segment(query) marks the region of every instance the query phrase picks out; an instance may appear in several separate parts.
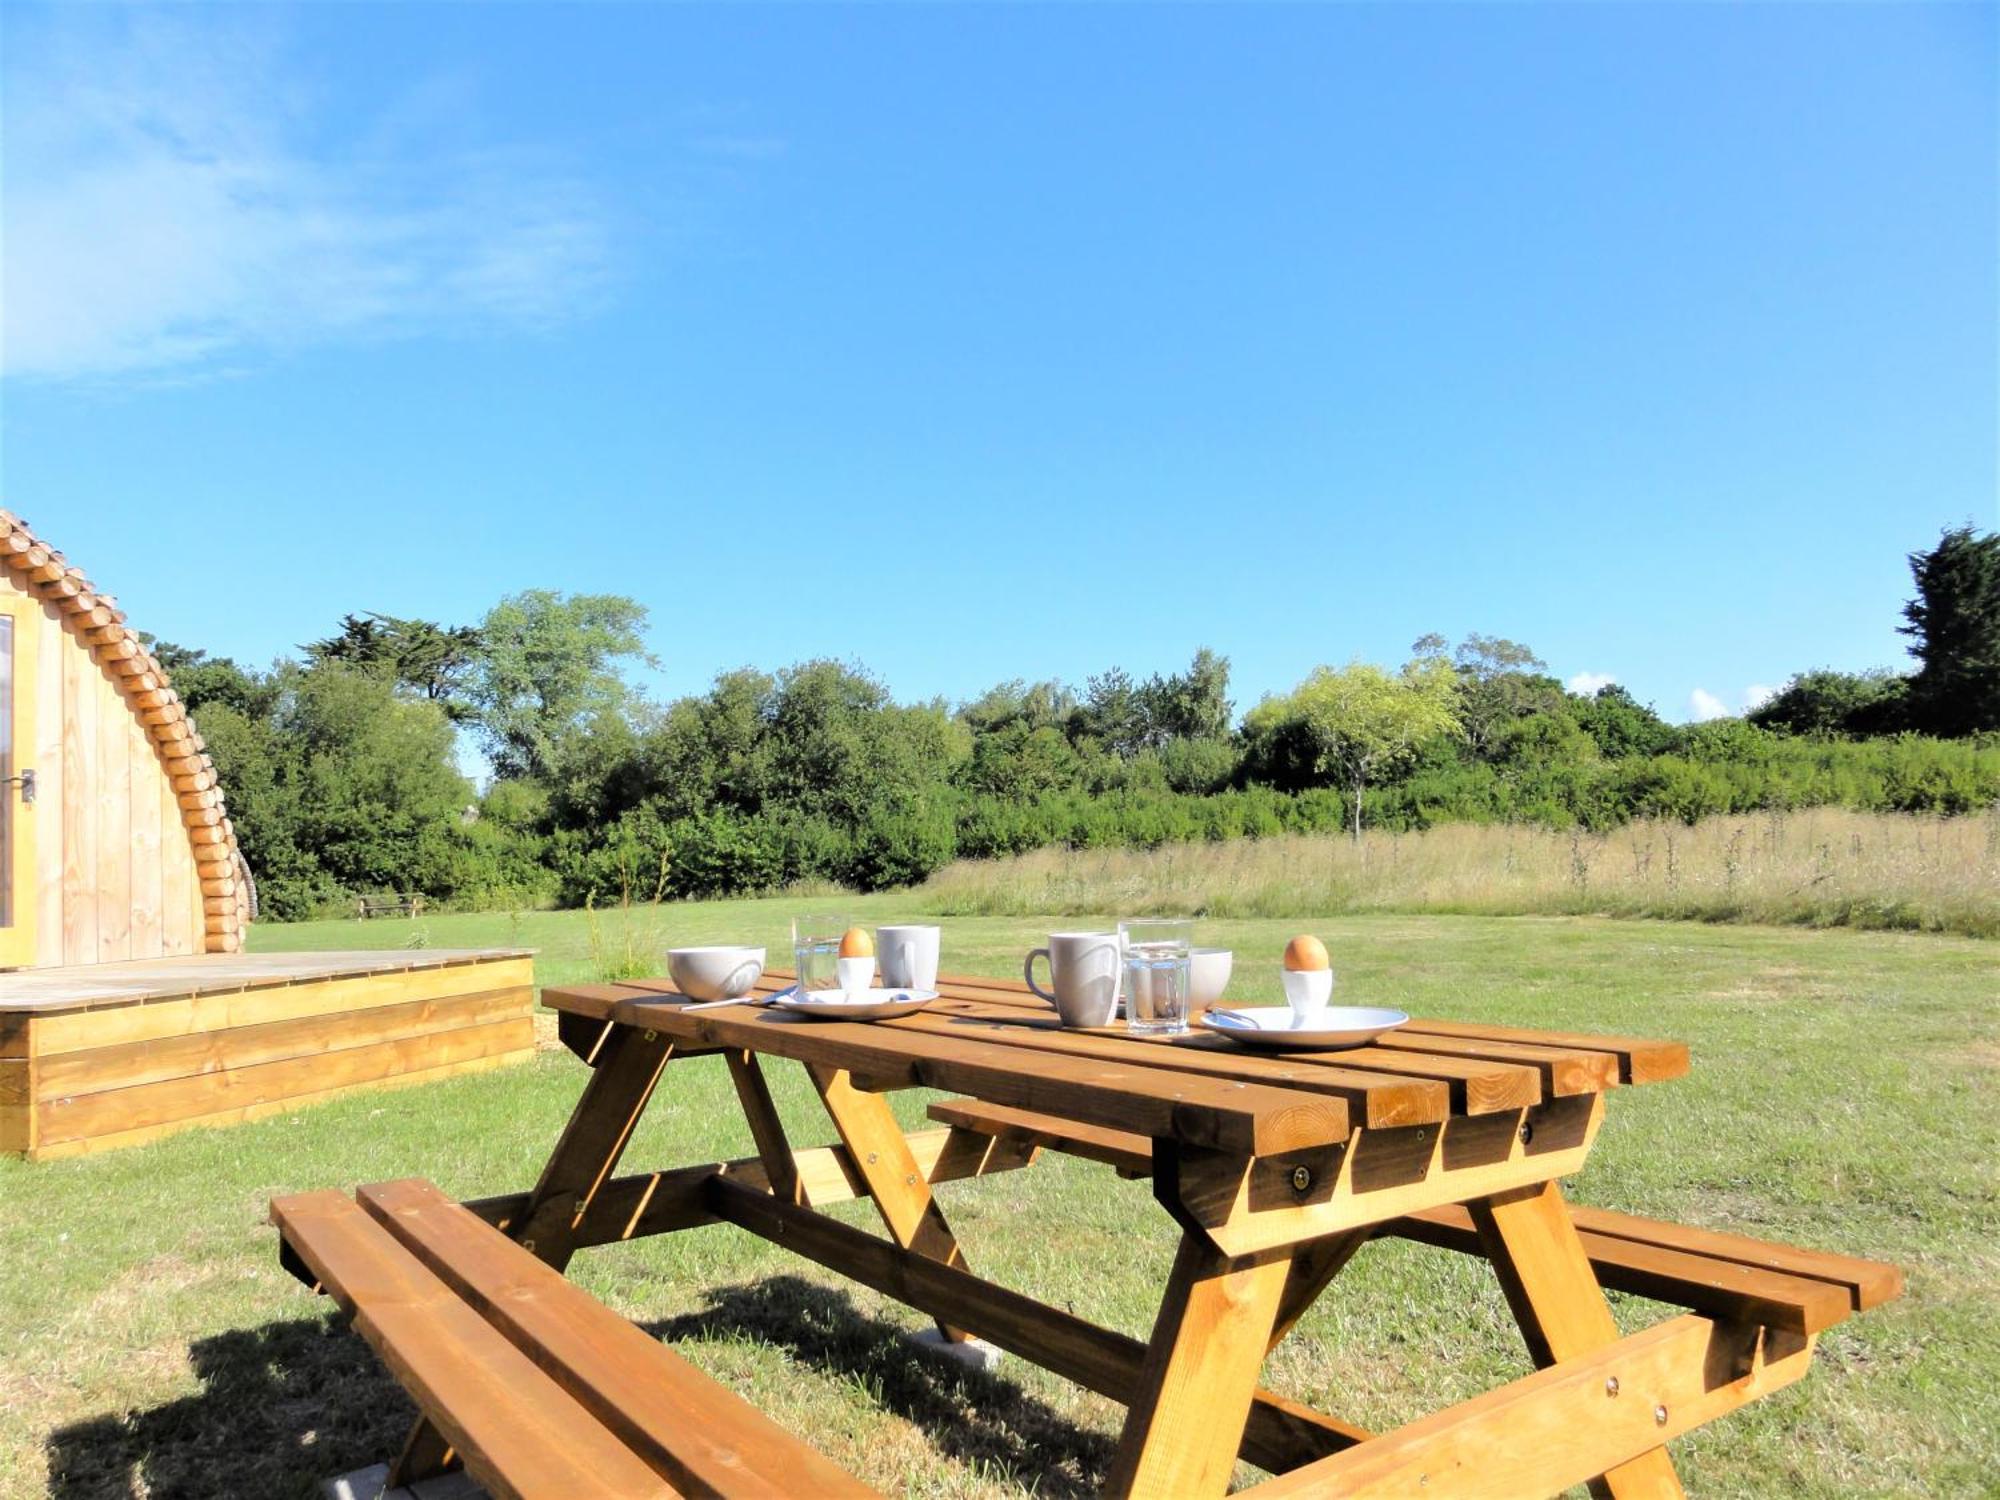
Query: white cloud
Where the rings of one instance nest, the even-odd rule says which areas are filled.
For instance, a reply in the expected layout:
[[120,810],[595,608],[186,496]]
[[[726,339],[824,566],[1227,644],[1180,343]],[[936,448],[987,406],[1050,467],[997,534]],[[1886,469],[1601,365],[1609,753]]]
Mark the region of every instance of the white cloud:
[[1613,674],[1584,671],[1577,673],[1568,680],[1566,686],[1570,692],[1585,696],[1593,695],[1602,689],[1616,684],[1617,679]]
[[1775,697],[1778,689],[1765,684],[1753,684],[1745,689],[1745,713],[1754,710]]
[[1690,717],[1696,721],[1706,721],[1730,716],[1731,711],[1720,698],[1701,688],[1695,688],[1690,695],[1689,701]]
[[290,68],[263,15],[209,11],[198,25],[178,14],[110,8],[60,12],[43,31],[12,24],[5,80],[4,303],[0,303],[0,367],[10,376],[52,379],[138,375],[182,377],[215,373],[250,355],[320,343],[553,324],[587,310],[601,298],[607,274],[607,225],[588,185],[547,156],[465,139],[466,131],[405,100],[358,121],[314,98],[309,82]]

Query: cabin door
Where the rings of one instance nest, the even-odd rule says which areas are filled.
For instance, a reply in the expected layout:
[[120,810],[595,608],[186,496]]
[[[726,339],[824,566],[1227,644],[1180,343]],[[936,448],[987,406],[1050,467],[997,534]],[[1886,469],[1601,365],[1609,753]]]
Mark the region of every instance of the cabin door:
[[24,967],[35,962],[36,912],[34,717],[39,606],[32,598],[0,588],[0,968]]

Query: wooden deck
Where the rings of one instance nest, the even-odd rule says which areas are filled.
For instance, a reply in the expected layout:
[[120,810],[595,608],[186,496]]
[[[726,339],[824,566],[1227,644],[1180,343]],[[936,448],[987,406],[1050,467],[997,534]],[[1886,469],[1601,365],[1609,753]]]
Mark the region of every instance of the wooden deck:
[[524,1060],[533,1054],[533,964],[528,950],[435,950],[201,955],[0,973],[0,1151],[43,1159],[144,1142],[189,1126],[237,1123],[324,1099],[356,1087],[426,1081]]

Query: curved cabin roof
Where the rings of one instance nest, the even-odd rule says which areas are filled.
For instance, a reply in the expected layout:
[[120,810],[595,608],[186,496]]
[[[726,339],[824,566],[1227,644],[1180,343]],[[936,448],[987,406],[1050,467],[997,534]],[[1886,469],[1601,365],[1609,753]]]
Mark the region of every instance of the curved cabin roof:
[[[251,913],[250,885],[216,775],[201,738],[166,673],[129,626],[113,600],[12,513],[0,509],[0,559],[6,583],[42,601],[42,632],[58,619],[62,634],[96,664],[103,682],[88,685],[107,706],[113,692],[129,712],[140,733],[130,739],[140,760],[148,743],[157,761],[161,842],[170,841],[167,819],[175,811],[193,863],[194,886],[189,893],[185,951],[231,952],[240,950]],[[123,954],[106,944],[95,957],[151,957],[129,939]],[[44,762],[55,730],[43,725]],[[36,963],[63,962],[56,954],[41,952]],[[178,851],[169,851],[180,870],[187,868]],[[136,894],[127,892],[126,903],[137,910]],[[62,755],[66,763],[71,748],[65,738]],[[64,822],[68,807],[54,813]],[[90,961],[70,954],[68,962]]]

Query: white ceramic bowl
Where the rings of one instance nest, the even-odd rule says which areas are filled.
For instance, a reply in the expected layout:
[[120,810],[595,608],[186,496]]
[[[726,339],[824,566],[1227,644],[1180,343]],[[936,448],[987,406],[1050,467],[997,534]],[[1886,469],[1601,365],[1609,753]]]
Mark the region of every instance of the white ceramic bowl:
[[1197,1010],[1215,1004],[1221,1000],[1230,978],[1233,966],[1233,951],[1224,949],[1198,947],[1191,950],[1190,995],[1191,1008]]
[[668,955],[669,973],[678,992],[694,1000],[707,1001],[737,998],[749,993],[763,972],[766,956],[765,948],[742,946],[708,946],[671,949]]

